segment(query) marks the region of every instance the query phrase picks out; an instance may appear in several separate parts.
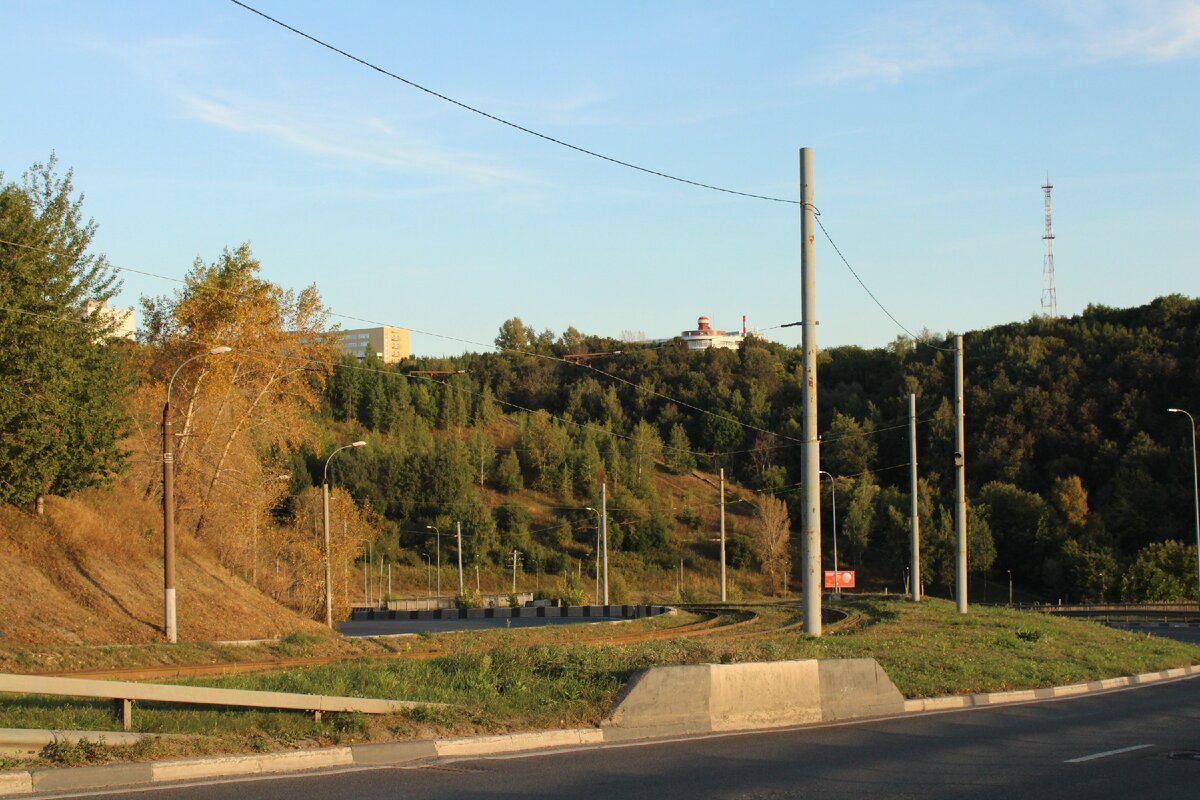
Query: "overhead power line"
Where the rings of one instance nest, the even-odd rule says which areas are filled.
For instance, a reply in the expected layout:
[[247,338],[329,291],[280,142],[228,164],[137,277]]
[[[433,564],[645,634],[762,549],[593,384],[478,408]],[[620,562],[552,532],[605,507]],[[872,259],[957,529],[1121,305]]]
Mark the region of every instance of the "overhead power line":
[[779,203],[800,205],[800,201],[734,190],[684,178],[641,166],[570,143],[513,122],[453,98],[403,77],[267,14],[239,0],[229,0],[234,4],[292,33],[372,70],[453,105],[498,123],[546,141],[592,157],[647,174],[697,187],[733,195]]
[[[790,205],[804,205],[803,201],[735,190],[677,176],[672,174],[642,166],[574,144],[524,126],[438,92],[340,48],[239,0],[229,0],[235,5],[317,45],[392,79],[446,102],[500,124],[543,140],[591,157],[647,174],[688,185],[732,195]],[[944,348],[922,340],[901,322],[876,296],[852,267],[822,222],[819,209],[813,206],[814,215],[823,234],[852,275],[868,295],[884,313],[917,344],[952,353],[953,348]],[[792,323],[775,327],[789,327],[800,323]]]

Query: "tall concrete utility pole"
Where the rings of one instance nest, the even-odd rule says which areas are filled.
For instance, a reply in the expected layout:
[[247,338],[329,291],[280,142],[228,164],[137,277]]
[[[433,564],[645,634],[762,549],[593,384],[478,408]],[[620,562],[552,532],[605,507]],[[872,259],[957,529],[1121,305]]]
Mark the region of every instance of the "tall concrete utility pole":
[[804,353],[804,381],[802,389],[802,483],[804,495],[802,519],[803,538],[802,579],[804,632],[812,637],[822,634],[821,583],[820,470],[817,422],[817,373],[815,275],[815,222],[813,156],[812,148],[801,148],[800,153],[802,311],[802,346]]
[[608,559],[607,521],[606,502],[606,483],[602,482],[601,522],[602,540],[603,580],[603,605],[609,605]]
[[915,393],[909,395],[910,478],[911,556],[911,599],[915,602],[921,601],[920,550],[920,534],[919,523],[916,413]]
[[724,485],[724,470],[723,466],[720,470],[720,602],[727,602],[726,556],[725,498]]
[[958,613],[965,614],[968,610],[967,504],[966,499],[964,411],[963,346],[963,337],[959,334],[955,339],[955,385],[956,449],[954,456],[954,464],[956,479],[955,526],[956,534],[956,592]]

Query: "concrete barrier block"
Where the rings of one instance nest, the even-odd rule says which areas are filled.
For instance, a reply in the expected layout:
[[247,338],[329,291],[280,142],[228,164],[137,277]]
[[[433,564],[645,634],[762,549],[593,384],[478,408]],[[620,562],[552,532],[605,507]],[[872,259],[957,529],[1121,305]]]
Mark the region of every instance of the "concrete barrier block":
[[[777,727],[822,722],[824,687],[820,662],[813,660],[797,661],[716,665],[710,665],[711,686],[709,708],[711,731],[725,731]],[[841,708],[837,704],[831,703],[831,707]]]
[[721,665],[717,664],[656,667],[637,672],[615,700],[608,719],[604,723],[606,739],[645,738],[724,731],[770,728],[903,713],[906,708],[904,698],[874,659],[836,659]]
[[151,782],[151,764],[146,763],[138,764],[121,764],[65,769],[34,770],[30,773],[34,792],[51,792],[75,790],[92,790],[112,786],[122,786]]
[[904,709],[904,698],[883,669],[873,658],[817,660],[819,672],[821,717],[825,721],[831,721],[902,713]]
[[400,765],[437,758],[438,754],[435,741],[425,740],[356,745],[351,747],[353,763],[361,765]]
[[[712,728],[709,707],[711,692],[710,665],[682,665],[649,668],[636,672],[615,699],[609,717],[603,724],[605,728],[614,728],[640,738],[711,732]],[[606,733],[606,740],[615,738]]]
[[33,786],[31,774],[27,771],[21,772],[6,772],[0,773],[0,796],[23,794],[33,793]]

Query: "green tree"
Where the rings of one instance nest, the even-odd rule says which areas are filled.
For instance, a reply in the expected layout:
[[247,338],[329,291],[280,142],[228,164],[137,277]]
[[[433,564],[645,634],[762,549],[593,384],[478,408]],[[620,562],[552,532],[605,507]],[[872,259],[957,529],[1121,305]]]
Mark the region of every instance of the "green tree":
[[479,485],[483,486],[489,471],[495,460],[495,446],[490,436],[483,430],[479,428],[473,428],[467,438],[466,445],[470,456],[472,467],[475,472]]
[[513,350],[524,351],[532,348],[536,342],[536,335],[531,328],[527,328],[519,317],[513,317],[502,324],[494,341],[496,347],[503,350]]
[[1188,601],[1196,596],[1197,586],[1197,551],[1195,546],[1172,540],[1151,544],[1142,550],[1123,578],[1121,584],[1121,598],[1128,602],[1155,602]]
[[696,466],[696,461],[691,449],[691,445],[684,427],[679,423],[672,425],[668,444],[664,452],[667,466],[674,474],[689,474]]
[[842,551],[843,563],[852,565],[860,562],[868,547],[875,520],[877,506],[876,501],[880,492],[880,488],[870,473],[866,473],[854,483],[843,513],[838,532],[843,544]]
[[829,429],[823,438],[821,448],[821,458],[822,466],[833,474],[841,476],[852,476],[861,474],[871,469],[878,452],[878,446],[873,435],[875,426],[870,420],[861,423],[852,417],[836,412]]
[[497,488],[503,493],[512,494],[521,490],[524,486],[520,463],[515,451],[510,450],[507,454],[500,459],[497,465],[495,473],[495,480]]
[[640,420],[634,428],[629,450],[633,481],[634,486],[648,487],[657,460],[662,458],[663,452],[663,443],[656,429],[644,420]]
[[119,343],[107,341],[114,324],[97,307],[114,296],[119,287],[115,272],[103,257],[87,253],[97,228],[92,220],[82,220],[82,197],[73,197],[72,172],[59,177],[53,154],[46,164],[34,163],[20,184],[0,182],[0,358],[0,503],[29,503],[46,493],[67,494],[101,483],[124,468],[124,454],[118,444],[128,424],[123,402],[131,382],[122,362]]

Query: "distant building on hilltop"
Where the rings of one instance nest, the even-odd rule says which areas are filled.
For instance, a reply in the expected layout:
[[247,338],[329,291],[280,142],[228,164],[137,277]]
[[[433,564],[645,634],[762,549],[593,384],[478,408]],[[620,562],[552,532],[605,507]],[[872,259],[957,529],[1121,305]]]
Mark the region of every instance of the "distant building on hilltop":
[[[675,339],[684,341],[690,350],[701,350],[711,348],[737,349],[747,337],[757,337],[761,335],[756,332],[748,332],[746,328],[746,317],[743,315],[743,324],[741,332],[732,332],[711,328],[709,316],[699,316],[696,330],[686,330],[680,333]],[[673,341],[669,339],[660,342]]]
[[108,306],[107,301],[87,301],[85,308],[87,315],[95,314],[106,324],[110,325],[113,329],[102,338],[109,339],[121,339],[134,340],[136,331],[136,314],[134,308],[116,308]]
[[373,353],[378,359],[388,364],[397,363],[411,356],[410,341],[410,331],[405,328],[383,326],[371,328],[338,331],[340,345],[343,352],[352,355],[361,360],[369,353]]

